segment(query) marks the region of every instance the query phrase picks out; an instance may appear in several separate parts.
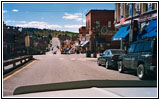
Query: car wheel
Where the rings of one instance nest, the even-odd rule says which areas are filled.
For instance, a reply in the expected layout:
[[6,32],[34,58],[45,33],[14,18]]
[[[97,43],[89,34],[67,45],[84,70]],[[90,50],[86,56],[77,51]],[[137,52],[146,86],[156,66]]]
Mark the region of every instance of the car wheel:
[[118,64],[118,70],[121,74],[122,73],[124,72],[124,68],[122,64],[122,61],[119,61]]
[[143,64],[139,64],[137,68],[137,74],[138,78],[142,80],[146,78],[145,69]]
[[109,69],[109,64],[107,60],[105,64],[106,69]]
[[97,62],[98,66],[101,66],[100,61],[98,59]]

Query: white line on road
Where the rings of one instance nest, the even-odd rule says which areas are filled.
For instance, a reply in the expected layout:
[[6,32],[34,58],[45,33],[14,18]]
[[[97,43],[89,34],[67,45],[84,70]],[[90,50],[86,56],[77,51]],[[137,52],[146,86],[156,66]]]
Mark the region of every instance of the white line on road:
[[16,74],[20,72],[26,68],[27,67],[34,63],[36,60],[35,60],[31,62],[20,69],[16,71],[12,74],[4,78],[3,81],[7,80]]

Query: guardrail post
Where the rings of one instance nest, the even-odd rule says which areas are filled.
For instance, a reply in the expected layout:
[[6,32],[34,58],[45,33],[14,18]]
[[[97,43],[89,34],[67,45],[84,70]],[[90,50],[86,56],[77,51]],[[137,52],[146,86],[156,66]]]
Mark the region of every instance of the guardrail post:
[[[3,74],[5,74],[7,70],[7,73],[10,71],[15,69],[16,67],[17,69],[16,65],[17,67],[16,62],[20,62],[20,64],[22,64],[28,62],[28,61],[33,59],[33,56],[31,55],[26,55],[28,56],[19,57],[21,58],[16,58],[11,60],[5,61],[3,61]],[[4,69],[6,68],[4,67],[9,65],[13,65],[13,67],[9,69]],[[14,69],[14,67],[15,67],[15,68]]]

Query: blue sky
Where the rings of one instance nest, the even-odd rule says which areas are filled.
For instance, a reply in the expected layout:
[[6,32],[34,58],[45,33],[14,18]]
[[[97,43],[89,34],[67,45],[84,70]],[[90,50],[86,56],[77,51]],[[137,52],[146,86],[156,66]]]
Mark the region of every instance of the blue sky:
[[81,26],[86,24],[85,21],[85,15],[89,10],[94,9],[98,9],[105,10],[103,9],[110,10],[114,10],[115,8],[115,4],[113,3],[3,3],[3,20],[7,25],[23,27],[33,27],[43,29],[43,28],[60,30],[65,31],[67,31],[78,32],[78,28]]

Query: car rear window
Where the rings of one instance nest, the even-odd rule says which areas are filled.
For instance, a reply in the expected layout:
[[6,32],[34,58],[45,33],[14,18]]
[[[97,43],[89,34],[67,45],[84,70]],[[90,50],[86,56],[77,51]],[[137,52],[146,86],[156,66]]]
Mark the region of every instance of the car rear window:
[[148,42],[145,42],[143,50],[144,52],[148,52],[151,51],[151,43],[153,42],[149,41],[146,41]]
[[144,43],[139,43],[136,45],[135,52],[142,52],[143,50]]
[[131,44],[129,50],[128,48],[128,53],[130,53],[134,52],[134,51],[136,44]]

